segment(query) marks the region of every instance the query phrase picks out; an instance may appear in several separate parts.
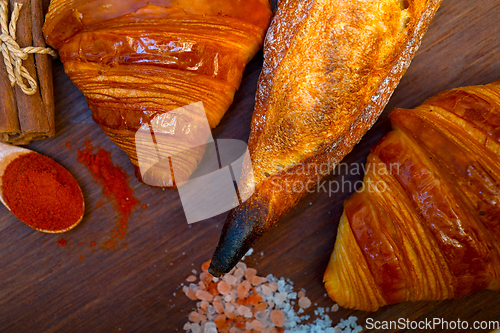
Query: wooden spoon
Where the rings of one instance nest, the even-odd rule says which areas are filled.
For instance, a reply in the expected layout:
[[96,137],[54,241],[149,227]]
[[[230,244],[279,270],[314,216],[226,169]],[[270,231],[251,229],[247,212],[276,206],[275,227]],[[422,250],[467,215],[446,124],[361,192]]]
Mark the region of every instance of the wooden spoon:
[[[28,149],[20,147],[2,143],[0,143],[0,201],[4,204],[7,209],[12,212],[5,200],[4,195],[2,188],[3,183],[2,178],[6,169],[9,164],[22,155],[32,153],[37,153]],[[35,228],[25,221],[20,220],[29,226],[36,230],[46,233],[63,233],[68,231],[72,229],[78,225],[81,221],[83,217],[84,206],[82,210],[82,215],[73,223],[70,226],[60,230],[46,230]],[[73,177],[73,179],[76,184],[76,180]],[[79,187],[80,192],[81,194],[81,188]],[[82,196],[83,199],[83,193]]]

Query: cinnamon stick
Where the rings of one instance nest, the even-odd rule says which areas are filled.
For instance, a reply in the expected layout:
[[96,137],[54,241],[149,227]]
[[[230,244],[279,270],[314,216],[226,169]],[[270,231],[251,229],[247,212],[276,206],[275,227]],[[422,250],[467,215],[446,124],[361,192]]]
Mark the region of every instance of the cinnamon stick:
[[[5,67],[1,58],[0,73],[1,80],[0,87],[0,96],[2,100],[1,104],[0,119],[1,123],[0,127],[0,141],[16,144],[26,144],[32,141],[55,135],[54,106],[51,61],[50,55],[40,54],[30,54],[27,59],[22,62],[24,66],[37,83],[38,88],[35,94],[27,96],[17,84],[12,90]],[[35,46],[45,47],[42,29],[44,19],[42,5],[42,0],[10,0],[9,5],[10,14],[14,9],[15,3],[23,4],[17,23],[16,40],[20,47]]]
[[[30,137],[40,132],[45,133],[49,131],[48,121],[44,111],[44,108],[39,88],[35,94],[30,96],[25,94],[17,84],[15,87],[16,100],[18,105],[18,115],[21,127],[22,134]],[[20,13],[17,31],[17,41],[21,48],[33,45],[33,35],[31,15],[31,1],[27,0],[15,0],[10,2],[11,11],[13,11],[15,2],[23,4],[23,8]],[[33,78],[37,79],[37,72],[36,72],[34,55],[30,54],[23,64]]]
[[[54,101],[53,80],[52,71],[52,60],[50,56],[42,54],[35,54],[35,60],[39,85],[39,89],[43,102],[45,115],[47,119],[49,128],[47,134],[49,136],[55,136],[55,116],[54,112],[55,108]],[[31,0],[31,10],[32,20],[33,42],[34,46],[46,47],[46,45],[42,29],[44,23],[43,2],[42,0]]]
[[17,106],[15,96],[9,80],[5,65],[2,59],[0,59],[0,131],[1,135],[0,140],[3,142],[8,142],[9,136],[19,134],[20,132],[20,128],[17,115]]

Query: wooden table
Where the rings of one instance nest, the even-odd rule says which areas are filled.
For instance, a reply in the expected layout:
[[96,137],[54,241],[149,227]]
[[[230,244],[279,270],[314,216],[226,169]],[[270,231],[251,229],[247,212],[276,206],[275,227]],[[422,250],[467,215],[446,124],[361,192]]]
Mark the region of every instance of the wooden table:
[[[111,202],[106,201],[101,208],[95,207],[102,198],[101,187],[91,182],[91,175],[77,160],[77,151],[86,139],[112,152],[113,162],[122,165],[131,176],[133,169],[125,154],[114,145],[91,119],[91,114],[82,95],[64,74],[61,63],[56,61],[54,66],[57,134],[55,138],[31,144],[30,148],[52,157],[72,172],[82,187],[86,203],[86,215],[81,225],[64,236],[70,243],[63,248],[57,244],[58,236],[36,232],[14,218],[4,207],[0,207],[0,332],[180,332],[195,304],[184,296],[179,287],[194,268],[199,270],[201,263],[210,258],[216,245],[225,215],[192,225],[187,225],[177,191],[156,189],[141,184],[132,177],[130,183],[145,209],[140,208],[129,221],[128,247],[112,251],[103,251],[99,244],[90,247],[90,239],[100,240],[114,225],[116,218]],[[500,3],[494,0],[445,0],[431,25],[419,51],[389,103],[382,117],[344,162],[352,164],[364,163],[370,146],[379,140],[390,128],[387,117],[393,107],[415,107],[426,98],[446,89],[459,86],[487,83],[500,78]],[[263,237],[254,247],[255,254],[245,261],[265,276],[270,273],[294,280],[296,288],[305,288],[310,299],[319,306],[330,307],[334,303],[324,295],[322,276],[333,248],[343,201],[352,193],[342,192],[330,197],[325,193],[310,194],[274,229]],[[500,293],[484,291],[457,300],[410,303],[389,306],[372,313],[341,309],[330,317],[336,322],[351,315],[358,316],[358,323],[364,325],[366,318],[381,320],[440,318],[447,320],[466,320],[471,324],[477,320],[500,320]],[[262,63],[262,52],[246,68],[243,82],[234,103],[214,132],[215,138],[231,138],[247,141],[257,82]],[[348,175],[348,180],[360,180],[363,175]],[[342,175],[330,175],[327,180],[341,180]],[[67,141],[74,147],[70,150]]]

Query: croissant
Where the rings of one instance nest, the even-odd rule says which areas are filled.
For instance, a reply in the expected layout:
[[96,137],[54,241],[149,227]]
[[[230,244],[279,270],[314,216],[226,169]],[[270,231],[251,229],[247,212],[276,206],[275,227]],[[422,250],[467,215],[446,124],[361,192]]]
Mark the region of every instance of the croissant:
[[239,185],[240,195],[248,200],[232,210],[227,218],[217,247],[211,261],[210,272],[217,276],[229,271],[259,238],[277,222],[350,151],[377,119],[414,55],[429,24],[440,4],[440,0],[380,1],[340,1],[289,0],[280,2],[265,41],[264,50],[264,65],[259,81],[249,143],[251,166],[247,162]]
[[330,297],[343,307],[373,311],[384,305],[407,301],[454,299],[486,288],[500,292],[500,80],[488,85],[460,88],[440,93],[413,110],[397,109],[389,116],[394,129],[372,148],[368,159],[363,188],[345,202],[333,253],[324,276],[325,287]]
[[[201,0],[197,1],[181,0],[112,0],[104,1],[52,0],[43,30],[47,43],[58,50],[67,75],[85,95],[94,120],[111,139],[127,153],[136,170],[136,176],[150,185],[169,187],[175,185],[173,181],[186,180],[196,168],[205,151],[204,145],[192,150],[189,136],[193,128],[202,126],[203,119],[194,119],[191,112],[182,108],[202,101],[210,129],[215,127],[229,107],[240,84],[245,66],[261,48],[272,14],[268,0]],[[157,140],[169,145],[162,150],[177,157],[178,171],[174,176],[169,173],[148,171],[149,179],[143,179],[144,174],[139,167],[137,147],[142,148],[143,164],[155,165],[157,158],[155,145],[137,134],[137,130],[147,128],[154,120],[163,124],[155,134],[168,136],[168,140]]]

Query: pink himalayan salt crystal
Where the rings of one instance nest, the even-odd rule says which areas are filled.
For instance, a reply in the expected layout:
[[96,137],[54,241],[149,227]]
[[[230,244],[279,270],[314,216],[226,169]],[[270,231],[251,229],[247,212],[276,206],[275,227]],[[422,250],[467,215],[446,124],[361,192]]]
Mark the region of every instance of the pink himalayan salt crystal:
[[260,303],[255,306],[255,307],[258,312],[263,312],[267,309],[268,305],[267,303],[263,302]]
[[213,295],[211,294],[207,291],[199,289],[199,290],[196,291],[196,297],[201,300],[204,301],[211,302],[213,299]]
[[264,286],[261,286],[262,291],[266,297],[267,296],[268,296],[273,292],[271,288],[270,289],[267,285],[262,285]]
[[233,286],[237,285],[237,284],[239,281],[239,279],[232,275],[226,274],[224,277],[225,282]]
[[240,268],[237,268],[234,272],[233,276],[237,278],[237,279],[241,279],[245,274],[245,271]]
[[232,289],[230,284],[224,281],[220,281],[217,286],[217,290],[218,290],[220,294],[224,295],[228,295],[231,291],[231,289]]
[[230,304],[231,303],[226,303],[225,305],[224,303],[225,309],[229,312],[233,312],[235,308],[234,305]]
[[271,328],[267,328],[262,331],[262,333],[278,333],[278,332],[275,327],[269,327]]
[[237,263],[236,266],[237,268],[241,268],[244,272],[247,268],[247,265],[243,262],[241,261]]
[[214,308],[217,313],[220,314],[224,313],[224,306],[221,302],[217,301],[213,303]]
[[[203,320],[205,316],[202,315],[197,312],[194,311],[189,314],[188,318],[191,322],[199,324],[197,323],[199,323]],[[206,321],[206,318],[205,319]]]
[[254,276],[251,281],[253,286],[257,286],[268,281],[267,280],[265,277]]
[[203,311],[203,312],[207,312],[206,311],[209,305],[209,302],[207,301],[202,301],[201,303],[200,301],[200,306]]
[[310,307],[311,306],[311,302],[309,298],[307,297],[304,297],[300,298],[298,303],[300,308],[306,309]]
[[247,281],[243,281],[237,288],[238,298],[242,299],[246,298],[251,287],[250,283]]
[[239,305],[236,310],[240,315],[244,316],[249,313],[251,313],[251,310],[247,307],[243,305]]
[[196,281],[196,276],[192,275],[191,275],[187,277],[186,280],[188,282],[192,282]]
[[247,270],[245,272],[245,278],[250,281],[251,281],[251,280],[255,275],[256,277],[257,271],[257,270],[253,268],[247,268]]
[[230,296],[231,297],[230,302],[233,303],[238,299],[238,297],[237,290],[233,289],[232,291],[231,289],[231,293],[227,296]]
[[202,272],[200,275],[200,280],[204,282],[204,283],[208,283],[213,281],[214,277],[210,273],[206,272]]
[[233,319],[234,319],[238,316],[233,312],[228,312],[230,313],[226,313],[224,314],[228,317],[226,318]]
[[243,269],[239,268],[237,269],[236,269],[233,275],[234,276],[239,279],[240,278],[244,276],[244,272]]
[[331,308],[331,311],[336,312],[339,310],[339,306],[338,304],[334,304]]
[[298,297],[299,299],[304,297],[305,295],[304,290],[303,292],[302,290],[298,292]]
[[279,310],[272,310],[270,314],[271,319],[274,325],[278,327],[282,327],[283,326],[285,321],[284,318],[283,313]]
[[251,323],[251,328],[256,331],[262,331],[266,328],[262,325],[262,323],[256,319],[254,319]]
[[216,324],[218,326],[222,324],[223,325],[225,324],[227,317],[223,314],[219,314],[221,315],[217,315],[215,319],[214,320],[214,321]]
[[234,305],[230,304],[231,303],[226,303],[225,306],[224,314],[229,318],[235,317],[234,311],[235,309]]
[[185,292],[186,295],[189,299],[194,300],[198,300],[198,298],[197,298],[195,293],[194,290],[190,289],[187,289]]

